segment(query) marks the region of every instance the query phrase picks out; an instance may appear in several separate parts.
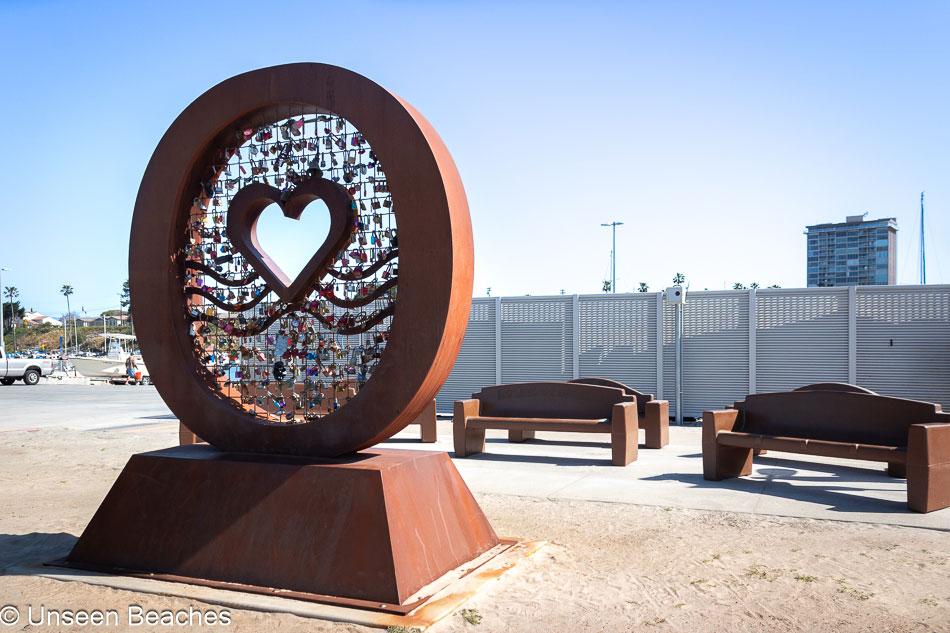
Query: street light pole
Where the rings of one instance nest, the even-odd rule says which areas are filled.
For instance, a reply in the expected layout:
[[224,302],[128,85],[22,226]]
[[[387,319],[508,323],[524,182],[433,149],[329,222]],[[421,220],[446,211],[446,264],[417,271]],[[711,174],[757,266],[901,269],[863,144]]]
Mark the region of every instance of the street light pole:
[[[4,315],[2,308],[3,303],[2,296],[0,296],[0,348],[3,348],[5,352],[3,321]],[[3,288],[2,283],[2,271],[10,271],[11,269],[4,268],[0,268],[0,292]]]
[[612,228],[612,238],[611,261],[612,276],[611,287],[611,292],[616,294],[616,227],[619,225],[623,225],[623,222],[617,222],[615,221],[610,223],[602,223],[601,226],[608,227],[608,226]]

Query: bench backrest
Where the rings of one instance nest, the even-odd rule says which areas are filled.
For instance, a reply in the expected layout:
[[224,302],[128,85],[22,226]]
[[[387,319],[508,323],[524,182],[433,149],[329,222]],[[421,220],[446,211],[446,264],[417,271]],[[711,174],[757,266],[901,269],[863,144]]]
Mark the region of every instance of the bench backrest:
[[748,395],[744,401],[735,403],[741,414],[736,430],[749,433],[851,443],[906,447],[910,424],[931,422],[950,422],[950,415],[942,413],[940,405],[919,401],[879,395],[853,386],[826,383],[788,392]]
[[654,399],[653,395],[640,392],[622,383],[608,379],[596,377],[586,377],[571,380],[569,383],[574,384],[584,384],[609,387],[618,388],[622,389],[625,394],[635,396],[637,404],[638,414],[644,414],[646,403]]
[[480,401],[480,416],[492,417],[557,418],[571,419],[611,419],[613,404],[634,401],[634,396],[625,394],[619,388],[556,382],[537,382],[535,383],[517,383],[485,387],[472,397]]

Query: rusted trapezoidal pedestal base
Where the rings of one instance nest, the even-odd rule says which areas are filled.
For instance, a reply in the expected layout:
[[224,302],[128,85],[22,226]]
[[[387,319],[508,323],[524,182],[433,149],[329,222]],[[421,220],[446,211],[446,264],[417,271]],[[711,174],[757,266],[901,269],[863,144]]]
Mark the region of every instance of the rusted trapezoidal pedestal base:
[[376,448],[338,459],[314,459],[221,452],[207,445],[192,445],[133,455],[68,557],[53,564],[89,570],[163,578],[198,584],[269,593],[405,614],[426,598],[415,593],[493,549],[505,549],[446,453]]

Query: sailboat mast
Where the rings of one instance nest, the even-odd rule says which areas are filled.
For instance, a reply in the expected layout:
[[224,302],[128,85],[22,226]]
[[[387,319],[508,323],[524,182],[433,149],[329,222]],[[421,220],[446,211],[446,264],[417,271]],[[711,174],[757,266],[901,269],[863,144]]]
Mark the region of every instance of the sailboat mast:
[[924,212],[924,191],[921,192],[920,207],[920,237],[919,254],[920,264],[919,276],[921,285],[926,285],[926,269],[925,246],[925,235]]

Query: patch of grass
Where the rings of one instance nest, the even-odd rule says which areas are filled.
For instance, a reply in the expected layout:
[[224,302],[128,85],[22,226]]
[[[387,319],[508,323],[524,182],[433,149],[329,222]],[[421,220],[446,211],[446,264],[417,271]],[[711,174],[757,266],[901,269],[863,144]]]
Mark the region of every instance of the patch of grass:
[[889,552],[900,547],[900,544],[893,544],[889,546],[884,549]]
[[681,608],[685,606],[685,603],[679,603],[675,605],[674,604],[674,608]]
[[421,629],[417,627],[407,627],[400,625],[393,625],[395,626],[390,626],[386,629],[386,633],[422,633]]
[[791,551],[796,553],[801,551],[801,548],[792,548]]
[[482,615],[478,613],[477,609],[462,609],[457,612],[458,616],[459,615],[469,624],[474,625],[478,625],[482,620]]
[[652,620],[648,621],[647,620],[644,624],[648,626],[655,626],[666,622],[666,619],[657,617]]
[[747,570],[746,575],[752,577],[766,580],[770,582],[774,581],[779,576],[779,572],[776,570],[770,570],[765,566],[757,564],[754,564]]
[[845,586],[840,586],[836,589],[838,593],[849,595],[854,598],[862,601],[866,601],[875,595],[874,593],[867,593],[851,587]]
[[936,606],[938,605],[937,601],[931,598],[924,598],[920,600],[920,603],[925,604],[929,606]]
[[806,582],[814,582],[818,581],[818,577],[810,575],[797,574],[795,577],[795,580]]

